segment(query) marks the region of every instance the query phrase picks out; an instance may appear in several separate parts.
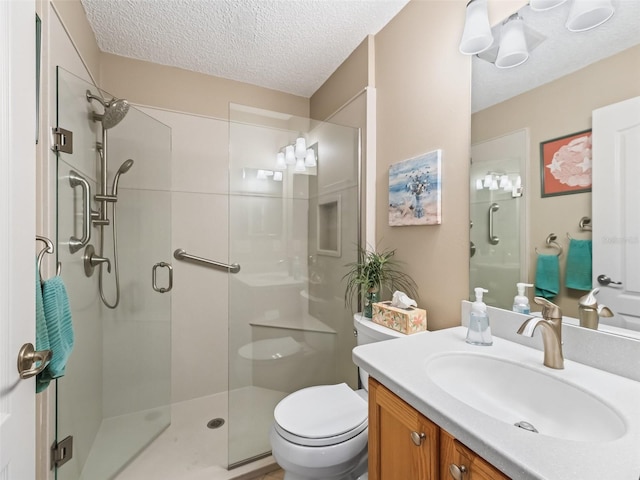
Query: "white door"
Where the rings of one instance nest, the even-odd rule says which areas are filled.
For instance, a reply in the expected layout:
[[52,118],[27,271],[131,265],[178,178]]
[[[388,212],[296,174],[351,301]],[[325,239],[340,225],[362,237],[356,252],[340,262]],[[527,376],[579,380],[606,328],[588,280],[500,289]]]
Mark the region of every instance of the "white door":
[[22,344],[35,342],[34,301],[35,223],[35,3],[31,0],[0,1],[0,480],[33,480],[35,476],[35,388],[33,378],[21,381],[17,371],[17,357]]
[[611,319],[601,319],[601,321],[621,327],[640,330],[640,189],[638,185],[640,174],[640,96],[593,111],[593,285],[599,287],[598,301],[608,306],[619,315]]

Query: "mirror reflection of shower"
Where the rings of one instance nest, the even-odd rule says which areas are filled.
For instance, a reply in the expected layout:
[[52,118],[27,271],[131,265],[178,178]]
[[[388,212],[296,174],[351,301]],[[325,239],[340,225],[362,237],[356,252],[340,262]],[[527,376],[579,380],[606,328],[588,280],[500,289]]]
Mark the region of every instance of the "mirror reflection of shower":
[[[102,302],[109,308],[113,309],[118,306],[120,299],[116,216],[117,191],[120,176],[129,171],[135,162],[131,159],[126,160],[119,168],[115,174],[111,192],[107,191],[108,152],[107,131],[121,122],[128,112],[130,106],[127,100],[113,98],[107,101],[87,90],[86,97],[88,102],[97,101],[103,108],[103,113],[92,112],[91,120],[100,123],[102,128],[102,141],[95,144],[100,158],[99,191],[94,198],[99,204],[99,210],[91,213],[93,225],[100,228],[100,243],[98,256],[104,258],[105,227],[112,223],[113,249],[113,262],[116,296],[114,301],[110,303],[104,294],[103,281],[104,272],[101,263],[99,275],[99,291]],[[110,220],[108,213],[108,203],[112,205],[112,214]]]

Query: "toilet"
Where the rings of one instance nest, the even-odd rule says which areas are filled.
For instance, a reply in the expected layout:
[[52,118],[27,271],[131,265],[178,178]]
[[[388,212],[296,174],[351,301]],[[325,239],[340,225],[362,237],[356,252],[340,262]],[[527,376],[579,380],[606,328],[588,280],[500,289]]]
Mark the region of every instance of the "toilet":
[[[274,421],[269,434],[273,457],[285,472],[284,480],[367,480],[368,410],[368,374],[360,368],[360,379],[364,388],[354,392],[347,384],[313,386],[292,393],[279,402],[274,411]],[[353,319],[358,345],[387,340],[404,336],[404,334],[374,323],[360,314],[356,314]]]

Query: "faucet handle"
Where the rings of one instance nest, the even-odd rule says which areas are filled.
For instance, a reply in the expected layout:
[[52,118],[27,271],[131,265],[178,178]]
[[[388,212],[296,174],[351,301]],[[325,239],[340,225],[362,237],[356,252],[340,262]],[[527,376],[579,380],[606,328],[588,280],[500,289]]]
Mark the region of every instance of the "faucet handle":
[[534,302],[537,304],[542,306],[542,317],[546,319],[562,319],[562,312],[560,308],[556,305],[545,298],[541,297],[534,297]]

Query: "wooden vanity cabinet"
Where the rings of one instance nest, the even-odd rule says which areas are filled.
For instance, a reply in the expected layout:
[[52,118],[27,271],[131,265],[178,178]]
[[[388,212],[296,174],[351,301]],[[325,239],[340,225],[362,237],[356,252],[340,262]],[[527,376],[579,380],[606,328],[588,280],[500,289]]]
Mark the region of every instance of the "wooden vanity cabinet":
[[369,465],[368,476],[369,480],[438,480],[439,436],[439,427],[418,412],[370,376],[369,381],[369,416],[368,433]]
[[369,377],[369,455],[368,476],[370,480],[508,480],[509,478],[417,411],[377,381]]
[[509,480],[509,478],[457,440],[447,432],[441,429],[440,432],[440,464],[441,480]]

